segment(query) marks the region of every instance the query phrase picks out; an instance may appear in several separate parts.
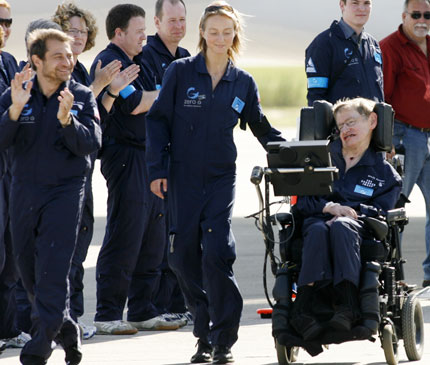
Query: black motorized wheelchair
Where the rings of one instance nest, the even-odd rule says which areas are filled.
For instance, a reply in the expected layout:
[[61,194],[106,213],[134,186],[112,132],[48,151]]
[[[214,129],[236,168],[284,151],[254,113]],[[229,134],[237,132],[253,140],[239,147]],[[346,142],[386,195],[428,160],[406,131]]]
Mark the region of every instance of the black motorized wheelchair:
[[[297,195],[317,195],[330,193],[338,170],[331,165],[328,136],[333,135],[334,122],[331,104],[317,100],[312,107],[302,108],[300,123],[299,142],[271,142],[268,147],[268,168],[254,167],[250,180],[256,187],[260,205],[260,211],[252,216],[256,219],[258,229],[262,231],[266,248],[265,265],[269,262],[273,274],[276,278],[273,290],[273,301],[269,296],[265,279],[266,296],[273,308],[272,317],[272,330],[279,364],[284,365],[296,361],[299,347],[305,349],[310,355],[315,356],[323,351],[323,346],[358,340],[376,341],[374,336],[378,335],[388,364],[393,365],[398,363],[399,340],[403,340],[408,359],[412,361],[421,359],[424,347],[424,325],[422,309],[418,298],[419,290],[405,282],[403,267],[405,261],[402,257],[400,235],[408,221],[404,207],[393,209],[383,216],[378,212],[373,216],[361,217],[369,231],[369,238],[363,240],[361,247],[362,268],[359,292],[360,322],[348,332],[340,332],[327,328],[318,339],[306,342],[289,324],[293,312],[298,276],[300,271],[302,242],[300,217],[293,204],[288,212],[271,214],[271,206],[277,202],[270,202],[270,186],[272,186],[275,196],[287,197]],[[381,151],[391,151],[394,114],[391,106],[383,103],[377,103],[374,110],[378,116],[378,125],[373,134],[373,143]],[[259,188],[264,178],[264,192]],[[276,230],[280,240],[275,240]]]

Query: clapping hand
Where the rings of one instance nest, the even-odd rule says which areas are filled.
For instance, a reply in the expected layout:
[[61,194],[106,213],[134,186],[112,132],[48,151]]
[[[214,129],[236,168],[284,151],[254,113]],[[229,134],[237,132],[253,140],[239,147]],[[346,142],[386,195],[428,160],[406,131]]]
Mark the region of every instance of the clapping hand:
[[117,96],[121,90],[135,80],[138,76],[140,69],[139,65],[133,64],[132,64],[118,74],[116,76],[112,81],[109,86],[109,91]]
[[59,104],[59,108],[57,113],[57,117],[59,120],[62,126],[64,127],[71,124],[71,119],[70,112],[73,105],[74,97],[67,87],[61,91],[59,97],[58,95]]
[[30,98],[31,90],[34,83],[30,80],[32,73],[31,69],[27,66],[20,72],[15,74],[14,78],[11,82],[11,95],[12,103],[9,110],[9,116],[11,120],[17,121],[23,109],[27,103]]
[[96,96],[98,95],[101,90],[112,82],[112,81],[120,72],[122,64],[120,60],[114,60],[102,68],[102,62],[103,61],[99,60],[96,65],[94,76],[94,80],[92,84],[93,86],[93,90]]

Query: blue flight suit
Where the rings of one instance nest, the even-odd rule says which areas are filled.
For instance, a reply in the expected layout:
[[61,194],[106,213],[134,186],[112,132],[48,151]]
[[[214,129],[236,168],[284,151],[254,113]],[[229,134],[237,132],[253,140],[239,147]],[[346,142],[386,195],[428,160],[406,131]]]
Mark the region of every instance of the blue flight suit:
[[142,53],[138,56],[142,64],[144,64],[151,73],[151,80],[157,90],[161,87],[164,74],[168,66],[175,60],[191,56],[186,48],[178,47],[175,55],[173,56],[162,41],[158,34],[153,35],[155,36],[148,36],[146,45],[142,49]]
[[[13,250],[19,273],[32,305],[32,318],[31,339],[22,350],[21,355],[33,355],[48,359],[52,351],[51,344],[54,339],[61,341],[63,347],[68,347],[79,341],[77,324],[71,319],[69,312],[69,292],[68,277],[72,257],[76,242],[82,207],[85,180],[90,166],[89,154],[101,147],[101,132],[99,127],[97,106],[92,92],[87,88],[71,80],[62,84],[50,98],[46,98],[39,89],[36,75],[29,100],[17,121],[10,121],[8,108],[11,104],[11,94],[8,90],[0,99],[0,150],[9,149],[12,163],[11,171],[12,177],[10,200],[10,215]],[[74,96],[74,103],[71,111],[72,125],[62,128],[57,118],[59,92],[67,86]]]
[[[16,286],[18,276],[15,263],[13,258],[8,209],[9,209],[9,200],[11,176],[7,166],[9,161],[7,151],[0,153],[0,314],[0,339],[11,338],[16,337],[21,331],[17,328],[16,317],[17,309],[15,296]],[[0,69],[0,95],[8,88],[18,69],[17,63],[14,57],[9,53],[2,51],[0,54],[2,66]]]
[[[310,106],[316,100],[326,100],[334,104],[338,99],[347,98],[363,97],[376,101],[384,101],[383,87],[382,56],[379,44],[372,36],[363,31],[361,35],[361,40],[358,45],[353,35],[347,38],[340,22],[334,21],[329,29],[319,34],[306,49],[305,63],[308,87],[307,101]],[[350,27],[345,22],[345,28]]]
[[[142,52],[139,57],[142,63],[151,73],[151,79],[154,84],[154,89],[160,89],[165,71],[172,61],[177,59],[189,57],[190,53],[182,47],[178,47],[174,56],[169,51],[157,33],[153,36],[148,36],[146,45],[143,47]],[[160,276],[156,291],[154,294],[154,303],[160,313],[185,313],[186,309],[183,295],[175,275],[169,267],[167,257],[167,235],[166,237],[166,244],[164,247],[164,253],[163,262],[160,267]],[[166,195],[165,204],[167,209],[167,193]],[[168,218],[166,214],[166,223]]]
[[263,145],[270,140],[282,140],[277,131],[272,128],[262,115],[257,87],[252,77],[229,62],[226,72],[213,92],[212,83],[202,53],[196,56],[175,61],[167,69],[160,94],[147,115],[147,159],[150,181],[161,178],[168,178],[169,210],[169,264],[176,274],[194,319],[194,335],[203,341],[218,345],[232,346],[236,342],[243,302],[234,276],[232,267],[236,257],[235,242],[231,228],[231,219],[234,200],[236,171],[235,162],[237,154],[233,138],[233,130],[239,119],[241,128],[245,130],[247,123]]
[[328,201],[351,207],[356,210],[358,214],[369,215],[377,209],[385,212],[394,208],[401,191],[402,182],[400,177],[390,164],[384,159],[382,154],[369,147],[358,163],[345,172],[345,162],[342,155],[342,145],[339,138],[330,145],[332,162],[339,170],[339,179],[335,180],[332,194],[325,196],[307,196],[299,197],[297,204],[298,210],[306,217],[303,224],[303,233],[304,237],[302,257],[302,266],[298,282],[299,286],[318,281],[332,280],[334,286],[344,280],[348,280],[358,286],[361,268],[360,255],[360,245],[363,234],[365,234],[363,224],[358,221],[348,217],[340,217],[334,222],[326,224],[333,216],[321,212]]
[[[103,138],[103,146],[101,156],[101,171],[107,182],[108,191],[106,232],[98,258],[96,270],[97,290],[97,310],[94,321],[112,321],[121,319],[128,295],[128,311],[127,320],[136,322],[143,321],[156,317],[159,313],[151,300],[159,273],[159,266],[162,262],[163,252],[157,247],[165,241],[165,225],[163,201],[150,192],[145,159],[145,113],[134,115],[130,114],[140,103],[143,90],[151,90],[150,79],[142,67],[139,76],[132,84],[135,91],[128,95],[118,97],[110,113],[102,118]],[[122,61],[122,67],[126,68],[134,62],[118,47],[111,43],[94,60],[90,73],[93,77],[96,64],[99,58],[104,66],[115,59]]]
[[[90,154],[91,164],[85,185],[85,193],[82,217],[75,251],[73,257],[69,278],[71,291],[70,300],[71,316],[75,320],[83,315],[84,311],[84,299],[83,294],[84,284],[83,286],[84,270],[83,263],[86,258],[89,246],[93,237],[94,223],[94,209],[92,187],[92,177],[94,169],[94,165],[97,153]],[[88,87],[91,85],[92,81],[84,65],[77,60],[71,76],[71,78],[75,81]]]

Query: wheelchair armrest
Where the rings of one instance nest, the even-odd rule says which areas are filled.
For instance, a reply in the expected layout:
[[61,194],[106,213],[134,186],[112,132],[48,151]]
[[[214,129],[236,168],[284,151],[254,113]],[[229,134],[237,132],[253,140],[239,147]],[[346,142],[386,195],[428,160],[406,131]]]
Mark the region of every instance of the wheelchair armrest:
[[403,221],[407,220],[405,208],[396,208],[398,209],[394,209],[387,211],[386,218],[387,223],[397,222],[399,221]]
[[381,241],[382,240],[387,236],[388,232],[388,226],[386,222],[379,220],[375,218],[369,217],[363,216],[365,217],[360,217],[360,221],[361,220],[365,223],[366,227],[370,228],[375,236],[376,239]]
[[292,213],[285,212],[287,213],[277,213],[272,216],[273,222],[274,223],[278,222],[284,227],[293,223],[293,217]]

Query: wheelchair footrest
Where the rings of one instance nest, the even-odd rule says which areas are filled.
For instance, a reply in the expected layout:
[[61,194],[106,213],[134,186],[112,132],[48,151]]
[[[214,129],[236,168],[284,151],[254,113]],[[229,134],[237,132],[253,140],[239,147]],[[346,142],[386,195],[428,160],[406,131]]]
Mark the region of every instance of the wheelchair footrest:
[[287,347],[303,347],[311,356],[315,356],[319,354],[323,351],[323,345],[338,344],[351,341],[366,340],[371,340],[373,339],[371,330],[363,326],[357,326],[348,331],[337,331],[329,330],[325,331],[321,337],[315,340],[309,341],[304,340],[296,334],[287,331],[279,332],[276,336],[278,343]]

